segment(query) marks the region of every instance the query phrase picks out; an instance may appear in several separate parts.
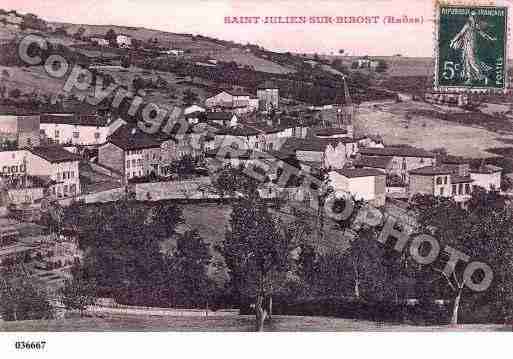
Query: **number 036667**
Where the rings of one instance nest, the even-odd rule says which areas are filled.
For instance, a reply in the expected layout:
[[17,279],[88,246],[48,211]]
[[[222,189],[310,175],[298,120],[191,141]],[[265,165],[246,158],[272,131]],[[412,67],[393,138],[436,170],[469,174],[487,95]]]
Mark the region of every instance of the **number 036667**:
[[15,349],[20,350],[36,350],[34,351],[40,350],[44,350],[46,346],[46,341],[17,341],[14,343]]

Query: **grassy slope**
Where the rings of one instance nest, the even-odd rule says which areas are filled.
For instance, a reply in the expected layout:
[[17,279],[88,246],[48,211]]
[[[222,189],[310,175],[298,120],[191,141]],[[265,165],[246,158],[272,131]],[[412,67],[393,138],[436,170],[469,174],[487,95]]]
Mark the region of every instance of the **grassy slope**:
[[[206,318],[184,317],[111,316],[103,318],[81,318],[61,320],[41,321],[0,322],[0,331],[92,331],[96,332],[115,331],[144,331],[149,332],[164,331],[187,332],[249,332],[254,330],[254,316],[214,317]],[[511,331],[511,326],[497,325],[462,325],[453,327],[449,326],[422,326],[402,325],[326,317],[278,316],[274,316],[271,323],[266,324],[265,331],[308,331],[312,332],[327,331],[337,332],[356,331],[425,331],[429,332],[444,331]]]

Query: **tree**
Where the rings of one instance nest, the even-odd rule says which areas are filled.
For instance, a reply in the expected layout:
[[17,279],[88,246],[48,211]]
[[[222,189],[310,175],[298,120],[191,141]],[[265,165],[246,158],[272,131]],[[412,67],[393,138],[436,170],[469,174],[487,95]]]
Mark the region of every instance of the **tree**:
[[106,32],[105,39],[110,42],[109,43],[110,46],[115,47],[117,46],[117,36],[116,32],[112,29],[110,29]]
[[82,209],[80,216],[79,245],[85,252],[82,268],[86,277],[95,279],[98,289],[124,303],[136,305],[168,305],[168,297],[161,295],[169,286],[166,280],[165,258],[161,250],[161,243],[175,234],[175,227],[183,221],[180,209],[174,205],[156,204],[147,205],[130,200],[125,200],[107,204],[100,207],[86,207]]
[[81,40],[83,37],[86,31],[87,30],[83,27],[79,27],[79,28],[73,36],[73,38],[77,40]]
[[383,60],[379,60],[376,68],[376,72],[381,73],[387,72],[388,66],[387,62]]
[[17,88],[15,88],[9,91],[9,97],[13,98],[14,99],[18,99],[21,95],[21,91]]
[[291,253],[292,247],[291,238],[282,231],[282,223],[270,213],[265,203],[256,196],[249,196],[244,198],[239,202],[234,204],[230,220],[230,228],[226,233],[224,241],[219,249],[223,256],[228,267],[232,283],[239,293],[254,299],[255,303],[256,325],[256,331],[262,331],[270,308],[264,308],[264,299],[269,296],[269,302],[272,303],[272,294],[284,280],[286,275],[291,268]]
[[130,56],[124,56],[121,60],[121,66],[125,68],[129,68],[131,65],[131,60]]
[[33,280],[23,267],[14,267],[0,269],[0,311],[3,320],[8,321],[30,320],[51,319],[54,315],[54,311],[46,292],[37,286]]
[[185,105],[191,105],[198,101],[198,95],[190,89],[188,89],[184,91],[183,96],[183,101]]
[[212,258],[210,252],[209,245],[205,243],[197,230],[187,231],[182,235],[178,236],[176,245],[176,249],[169,259],[169,277],[172,282],[171,286],[174,291],[174,299],[175,303],[181,306],[192,307],[204,306],[208,308],[208,305],[212,291],[213,283],[208,274],[208,269]]
[[[468,261],[460,260],[448,271],[444,270],[449,260],[449,255],[444,251],[445,255],[431,265],[418,267],[427,269],[439,274],[429,282],[436,284],[440,283],[441,287],[437,289],[443,295],[452,295],[453,305],[451,319],[451,324],[458,324],[462,297],[486,297],[485,302],[494,303],[504,315],[511,312],[513,295],[512,288],[513,278],[512,274],[513,244],[513,213],[509,207],[501,205],[499,200],[495,200],[492,207],[490,200],[495,194],[485,194],[481,191],[476,191],[472,196],[468,210],[462,209],[454,200],[428,196],[417,195],[413,197],[413,207],[417,215],[417,220],[424,233],[428,233],[434,236],[440,243],[441,248],[448,246],[468,256],[470,261],[478,261],[486,263],[490,266],[493,273],[493,284],[485,293],[480,294],[469,289],[464,276]],[[477,278],[471,277],[477,282],[483,279],[484,272],[478,273]]]
[[63,287],[60,290],[61,301],[67,309],[79,310],[82,314],[87,307],[96,303],[96,284],[93,278],[87,278],[87,277],[79,264],[75,264],[71,271],[73,276],[71,280],[66,280]]

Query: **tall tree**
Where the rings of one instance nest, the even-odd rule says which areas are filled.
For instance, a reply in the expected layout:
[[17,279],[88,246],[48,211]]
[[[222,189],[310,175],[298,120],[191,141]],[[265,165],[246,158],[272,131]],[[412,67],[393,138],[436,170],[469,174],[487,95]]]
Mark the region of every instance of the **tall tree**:
[[282,231],[282,223],[270,213],[265,203],[256,197],[245,197],[238,203],[234,204],[230,222],[230,228],[227,232],[220,250],[228,267],[232,283],[239,292],[255,300],[256,330],[261,332],[270,309],[264,307],[264,300],[268,297],[272,298],[272,294],[284,280],[287,273],[291,267],[291,238]]
[[209,245],[207,245],[197,231],[186,231],[183,235],[179,235],[177,239],[176,249],[169,259],[169,271],[170,279],[174,293],[174,300],[177,305],[189,307],[208,306],[213,289],[213,283],[208,274],[208,269],[212,258],[210,252]]
[[21,267],[0,268],[0,310],[3,320],[10,321],[28,320],[51,319],[54,315],[54,310],[45,291],[36,285],[34,281],[26,271]]

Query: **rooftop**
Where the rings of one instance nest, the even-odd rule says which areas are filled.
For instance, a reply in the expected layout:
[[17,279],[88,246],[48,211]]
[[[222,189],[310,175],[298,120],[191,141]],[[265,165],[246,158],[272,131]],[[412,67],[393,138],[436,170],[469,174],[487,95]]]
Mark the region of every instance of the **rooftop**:
[[354,163],[355,167],[369,167],[373,168],[386,169],[389,165],[392,159],[392,156],[360,156],[360,158]]
[[454,173],[454,169],[446,165],[441,165],[439,166],[427,166],[419,168],[412,170],[409,171],[410,174],[417,175],[424,175],[428,176],[441,175],[446,175]]
[[124,150],[136,150],[143,149],[160,147],[160,142],[155,139],[149,135],[141,131],[139,128],[126,125],[123,125],[116,130],[113,134],[109,136],[108,141],[109,142]]
[[334,171],[346,177],[351,178],[365,177],[376,176],[385,176],[385,173],[376,169],[356,168],[342,168],[344,169],[340,169],[334,170]]
[[331,127],[333,128],[324,128],[314,131],[315,135],[320,136],[331,136],[338,135],[347,134],[347,130],[340,128],[335,128]]
[[55,163],[78,161],[81,161],[81,157],[64,149],[62,146],[53,145],[51,146],[44,146],[36,147],[29,149],[31,153],[48,161],[48,162]]
[[237,127],[226,128],[215,131],[217,135],[222,135],[241,136],[255,136],[259,134],[260,132],[252,128],[245,126],[235,126]]
[[376,156],[390,156],[411,157],[415,157],[434,158],[435,156],[433,153],[419,148],[405,146],[403,147],[396,147],[374,148],[372,147],[362,148],[358,151],[363,155]]
[[45,124],[63,124],[76,125],[98,127],[106,127],[108,124],[108,119],[104,117],[99,116],[92,114],[87,115],[83,114],[43,114],[40,119],[40,123]]
[[484,174],[491,174],[499,172],[502,172],[503,169],[500,167],[492,165],[487,164],[487,165],[480,166],[479,168],[471,170],[471,173]]
[[213,121],[216,120],[228,121],[232,119],[234,115],[232,113],[220,111],[218,112],[206,112],[206,116],[207,120]]
[[455,184],[458,183],[467,183],[475,181],[469,176],[465,176],[453,175],[451,177],[451,183]]

